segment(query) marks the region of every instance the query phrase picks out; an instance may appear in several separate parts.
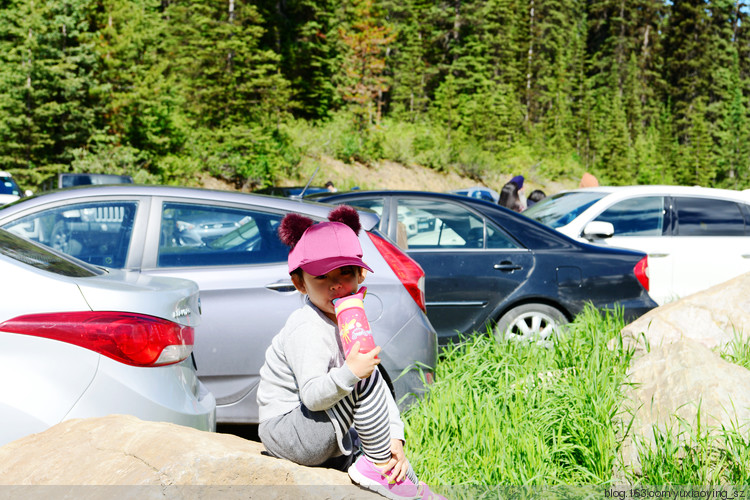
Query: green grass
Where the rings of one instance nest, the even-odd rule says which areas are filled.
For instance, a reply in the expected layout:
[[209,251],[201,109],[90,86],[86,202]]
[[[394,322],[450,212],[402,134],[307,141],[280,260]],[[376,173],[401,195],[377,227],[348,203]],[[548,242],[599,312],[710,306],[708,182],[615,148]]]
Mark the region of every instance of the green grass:
[[[623,347],[619,333],[625,324],[620,313],[602,315],[588,307],[550,349],[511,341],[498,343],[489,335],[478,334],[444,350],[435,371],[436,381],[427,396],[404,414],[410,459],[421,479],[432,485],[585,485],[608,486],[618,481],[613,478],[620,441],[629,421],[617,417],[622,397],[621,389],[633,351]],[[683,425],[657,437],[661,450],[641,452],[643,471],[637,475],[625,471],[628,483],[649,485],[680,484],[743,484],[749,480],[750,455],[747,428],[736,425],[713,436],[702,429],[687,429]],[[747,343],[737,340],[732,361],[749,367],[750,353]],[[615,347],[611,349],[606,346],[613,338]]]

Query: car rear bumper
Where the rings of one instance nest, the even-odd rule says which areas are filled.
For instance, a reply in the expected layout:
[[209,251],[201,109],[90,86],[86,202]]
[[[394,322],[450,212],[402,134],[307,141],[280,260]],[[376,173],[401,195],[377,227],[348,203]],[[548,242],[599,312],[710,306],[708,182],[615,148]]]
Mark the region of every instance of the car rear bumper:
[[396,400],[399,404],[399,408],[403,411],[425,393],[432,382],[437,361],[437,337],[436,332],[427,318],[418,308],[415,314],[409,319],[397,333],[393,335],[387,344],[381,346],[382,350],[380,355],[383,367],[387,372],[393,384]]
[[657,307],[658,307],[658,304],[649,298],[648,300],[642,300],[622,301],[617,305],[622,308],[625,324],[629,323],[635,320],[644,314]]
[[215,398],[197,378],[190,358],[178,364],[159,367],[145,368],[131,367],[102,356],[96,375],[87,389],[64,419],[81,418],[114,414],[130,414],[143,420],[169,422],[206,431],[216,431],[216,405]]

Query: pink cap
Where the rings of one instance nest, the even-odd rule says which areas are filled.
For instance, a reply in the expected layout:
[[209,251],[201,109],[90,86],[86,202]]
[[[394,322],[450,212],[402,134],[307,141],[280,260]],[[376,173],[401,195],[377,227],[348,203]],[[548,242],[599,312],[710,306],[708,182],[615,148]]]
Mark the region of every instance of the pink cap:
[[352,265],[362,267],[373,272],[362,260],[363,252],[357,236],[353,230],[345,224],[338,222],[323,222],[311,226],[305,231],[300,239],[290,252],[288,258],[288,268],[290,273],[299,268],[314,276],[322,276],[335,269],[345,266]]

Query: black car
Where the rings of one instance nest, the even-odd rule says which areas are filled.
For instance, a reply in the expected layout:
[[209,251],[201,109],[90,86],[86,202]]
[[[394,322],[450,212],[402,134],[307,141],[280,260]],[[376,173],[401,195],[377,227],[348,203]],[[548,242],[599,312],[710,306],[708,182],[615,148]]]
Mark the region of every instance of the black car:
[[320,202],[351,205],[370,209],[381,215],[379,230],[396,242],[400,248],[421,265],[426,274],[425,291],[428,317],[438,333],[440,343],[456,340],[459,334],[487,331],[488,324],[497,337],[544,339],[580,312],[588,301],[601,310],[622,308],[628,322],[657,306],[648,293],[647,255],[641,252],[595,246],[579,242],[522,215],[490,202],[458,195],[412,191],[357,191],[347,193],[321,194],[310,197]]
[[282,197],[293,198],[301,198],[307,195],[325,193],[331,192],[324,186],[298,186],[288,187],[272,186],[252,191],[257,194],[263,194]]

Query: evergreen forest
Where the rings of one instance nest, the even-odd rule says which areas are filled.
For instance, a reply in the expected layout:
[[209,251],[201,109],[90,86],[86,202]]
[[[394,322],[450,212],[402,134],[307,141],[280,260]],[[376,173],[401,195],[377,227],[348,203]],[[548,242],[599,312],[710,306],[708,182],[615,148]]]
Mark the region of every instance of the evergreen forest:
[[535,168],[547,177],[574,176],[589,170],[605,184],[684,184],[743,189],[750,186],[750,26],[746,2],[729,0],[0,0],[0,169],[10,171],[24,187],[35,187],[50,174],[63,171],[128,173],[141,182],[180,184],[203,173],[247,187],[262,187],[297,173],[303,158],[325,153],[346,161],[370,162],[385,159],[459,172],[480,179],[490,171],[510,165],[518,174]]

